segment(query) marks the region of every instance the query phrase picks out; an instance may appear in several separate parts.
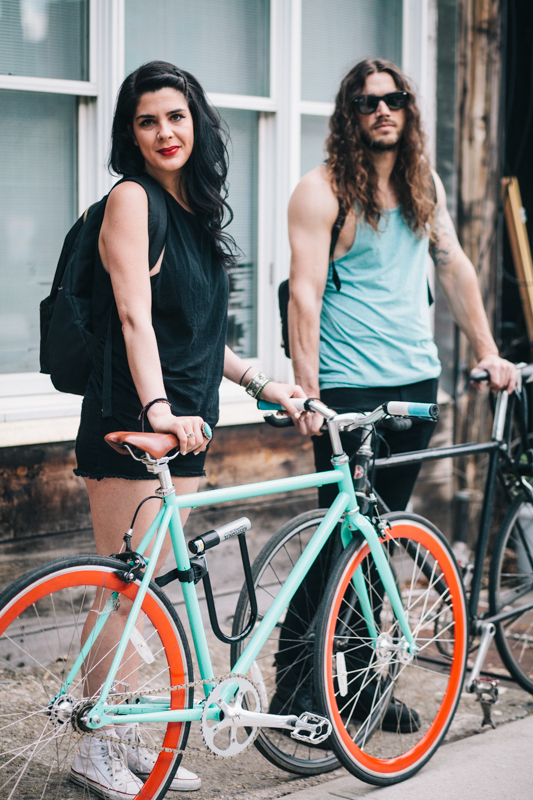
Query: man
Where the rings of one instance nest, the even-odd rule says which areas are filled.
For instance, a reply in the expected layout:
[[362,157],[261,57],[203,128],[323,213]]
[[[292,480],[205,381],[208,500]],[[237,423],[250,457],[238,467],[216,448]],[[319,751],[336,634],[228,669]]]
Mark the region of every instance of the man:
[[[311,171],[299,182],[289,205],[289,232],[292,251],[289,314],[290,346],[296,380],[308,397],[318,397],[336,411],[371,410],[390,399],[435,403],[441,367],[431,329],[426,268],[428,250],[435,264],[437,278],[457,324],[468,338],[480,368],[489,370],[491,388],[514,390],[514,365],[500,358],[486,318],[474,268],[459,245],[447,208],[444,188],[438,176],[430,170],[415,97],[404,74],[390,62],[366,59],[355,66],[342,81],[330,123],[326,164]],[[276,694],[271,707],[281,711],[291,704],[295,684],[306,703],[313,703],[308,657],[296,658],[296,641],[308,632],[322,593],[324,564],[333,557],[326,551],[293,600],[280,636]],[[416,465],[377,472],[376,490],[392,511],[406,508],[420,467]],[[426,448],[435,425],[422,421],[405,431],[383,430],[387,445],[379,455]],[[329,437],[319,435],[323,419],[317,414],[303,414],[298,423],[301,434],[313,435],[316,470],[330,470],[331,447]],[[394,699],[382,724],[385,729],[409,731],[418,726],[416,712]],[[334,252],[334,267],[328,264],[332,229],[340,213],[346,216]],[[319,489],[319,506],[328,507],[337,493],[336,485]],[[350,455],[359,445],[358,432],[342,434],[344,447]]]
[[[490,371],[492,389],[514,389],[514,366],[499,356],[485,314],[474,268],[459,244],[447,208],[444,188],[436,173],[431,174],[415,98],[405,76],[391,63],[378,60],[359,62],[342,81],[331,120],[327,164],[308,173],[297,186],[289,205],[289,232],[292,251],[289,312],[290,346],[296,381],[309,397],[319,397],[335,410],[371,410],[388,399],[436,402],[437,381],[441,368],[430,325],[426,270],[428,248],[435,265],[436,274],[453,316],[470,343],[480,368]],[[383,471],[376,488],[393,511],[405,509],[420,467]],[[403,433],[385,433],[392,453],[427,447],[434,425],[426,422]],[[341,284],[338,290],[328,260],[332,228],[339,213],[339,200],[347,215],[335,249],[335,269]],[[316,469],[330,469],[327,436],[315,440]],[[317,415],[304,415],[299,424],[302,434],[319,434],[322,418]]]

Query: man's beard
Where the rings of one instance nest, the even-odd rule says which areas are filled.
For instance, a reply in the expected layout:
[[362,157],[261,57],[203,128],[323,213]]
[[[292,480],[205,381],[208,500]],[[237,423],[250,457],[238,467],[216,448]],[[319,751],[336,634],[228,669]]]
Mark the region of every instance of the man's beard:
[[361,138],[367,147],[372,150],[381,152],[392,151],[398,147],[402,138],[402,133],[401,131],[395,142],[388,142],[377,139],[373,139],[370,133],[365,129],[361,129]]

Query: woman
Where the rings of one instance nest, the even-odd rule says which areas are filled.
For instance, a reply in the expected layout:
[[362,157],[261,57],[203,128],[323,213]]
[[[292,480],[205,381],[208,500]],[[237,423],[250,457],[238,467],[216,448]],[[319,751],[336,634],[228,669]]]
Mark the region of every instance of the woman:
[[[177,494],[195,492],[203,472],[210,430],[218,420],[218,389],[222,376],[247,387],[249,393],[280,404],[296,419],[299,415],[289,398],[304,396],[299,387],[269,382],[225,346],[228,290],[226,267],[234,263],[232,239],[221,230],[225,211],[231,212],[224,199],[227,155],[218,117],[195,78],[165,62],[150,62],[128,76],[120,89],[114,118],[110,167],[127,178],[110,192],[99,238],[100,263],[96,268],[96,297],[114,299],[110,328],[97,357],[84,401],[76,449],[78,468],[87,485],[98,554],[118,553],[135,507],[156,488],[143,465],[117,453],[104,442],[105,433],[115,430],[150,430],[176,434],[181,452],[170,467]],[[71,777],[76,782],[112,799],[135,798],[155,761],[155,752],[143,747],[137,728],[116,728],[117,745],[94,737],[84,739],[72,766]],[[149,271],[148,202],[146,191],[133,176],[147,173],[163,188],[167,212],[166,244],[155,266]],[[187,791],[199,788],[200,778],[180,766],[171,789]],[[114,629],[107,632],[109,649],[119,637],[129,610],[124,602],[114,616]],[[97,693],[110,665],[106,659],[87,678],[89,693]],[[104,352],[111,336],[111,396],[104,398]],[[151,514],[141,507],[132,546],[138,544]],[[130,667],[127,680],[132,691],[136,684]],[[161,565],[169,552],[170,544],[161,551]],[[181,512],[184,523],[189,512]]]

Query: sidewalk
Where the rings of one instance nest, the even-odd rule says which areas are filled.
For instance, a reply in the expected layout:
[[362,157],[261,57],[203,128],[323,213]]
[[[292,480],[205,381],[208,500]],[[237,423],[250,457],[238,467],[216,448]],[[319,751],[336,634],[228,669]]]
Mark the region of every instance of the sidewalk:
[[379,800],[442,800],[527,800],[533,796],[533,715],[526,718],[442,747],[428,764],[409,781],[383,788],[373,787],[363,783],[352,777],[343,777],[317,786],[284,796],[283,800],[354,800],[361,798]]

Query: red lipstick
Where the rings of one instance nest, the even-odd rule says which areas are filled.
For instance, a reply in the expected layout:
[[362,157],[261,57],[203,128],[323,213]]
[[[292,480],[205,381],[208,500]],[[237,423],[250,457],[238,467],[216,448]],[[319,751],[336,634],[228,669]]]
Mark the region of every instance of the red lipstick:
[[174,155],[178,152],[180,148],[177,146],[172,146],[174,147],[164,148],[157,151],[160,154],[165,157],[169,157]]

